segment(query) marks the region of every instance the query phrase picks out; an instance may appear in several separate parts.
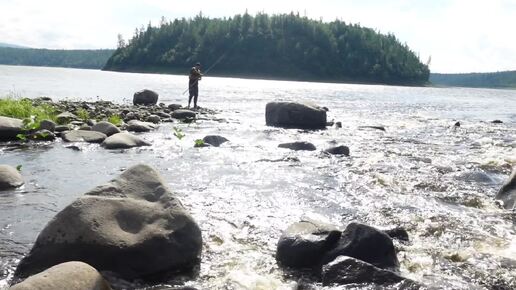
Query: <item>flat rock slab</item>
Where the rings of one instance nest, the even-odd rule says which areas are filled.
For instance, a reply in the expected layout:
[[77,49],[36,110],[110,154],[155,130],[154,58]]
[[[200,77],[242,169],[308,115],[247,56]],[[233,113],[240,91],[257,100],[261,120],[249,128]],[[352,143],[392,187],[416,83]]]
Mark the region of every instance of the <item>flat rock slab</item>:
[[87,192],[57,214],[43,229],[30,252],[20,263],[15,273],[15,278],[23,278],[63,262],[70,261],[82,261],[101,271],[108,271],[125,280],[155,278],[160,275],[168,276],[172,272],[190,270],[199,262],[202,245],[202,238],[200,228],[183,206],[179,199],[172,193],[163,179],[157,171],[146,165],[140,164],[130,168],[116,178]]
[[125,128],[129,131],[136,132],[148,132],[158,127],[154,124],[149,122],[144,122],[136,120],[130,120],[127,124],[127,128]]
[[324,109],[314,105],[291,102],[271,102],[266,105],[266,113],[265,111],[266,123],[268,126],[272,126],[286,128],[311,129],[325,129],[327,121],[326,112]]
[[15,188],[20,186],[24,184],[24,181],[22,176],[18,171],[17,169],[11,166],[7,165],[0,165],[0,190],[3,190]]
[[125,149],[135,147],[146,146],[150,146],[151,144],[147,142],[136,136],[129,133],[121,132],[123,133],[118,133],[111,136],[107,137],[101,145],[103,147],[107,149]]
[[296,151],[314,151],[317,149],[316,148],[312,143],[301,141],[296,141],[298,142],[283,143],[278,145],[279,148],[283,148],[290,149]]
[[94,126],[90,129],[93,131],[100,132],[106,135],[106,136],[110,136],[116,134],[116,133],[120,133],[120,129],[114,125],[106,121],[102,121],[92,125]]
[[17,135],[23,132],[22,127],[23,129],[23,121],[19,119],[1,116],[0,117],[0,141],[18,140],[17,139]]
[[183,120],[181,119],[192,119],[196,118],[196,113],[193,111],[185,109],[178,109],[174,111],[171,113],[172,118]]
[[349,156],[350,151],[348,146],[341,145],[340,146],[332,147],[325,150],[323,151],[325,152],[332,155],[340,155]]
[[33,289],[44,290],[71,289],[90,290],[110,290],[111,288],[98,271],[86,263],[80,262],[66,262],[52,267],[42,272],[32,276],[20,283],[13,286],[8,289],[15,290],[35,290]]
[[64,141],[69,142],[81,142],[96,143],[100,143],[104,141],[107,137],[104,133],[94,131],[86,130],[75,130],[71,131],[67,131],[62,133],[61,136]]

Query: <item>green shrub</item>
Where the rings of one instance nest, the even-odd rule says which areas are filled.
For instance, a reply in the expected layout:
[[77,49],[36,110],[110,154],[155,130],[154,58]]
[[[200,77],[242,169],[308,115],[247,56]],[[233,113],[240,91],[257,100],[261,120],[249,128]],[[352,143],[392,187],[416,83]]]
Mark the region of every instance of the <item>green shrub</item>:
[[21,119],[30,119],[34,122],[38,124],[42,120],[46,119],[55,121],[56,117],[56,111],[53,106],[46,104],[39,105],[35,106],[30,99],[19,99],[8,97],[4,98],[0,98],[0,116],[4,116]]
[[118,115],[113,115],[109,116],[107,121],[112,124],[116,126],[120,126],[122,124],[122,120],[120,116]]
[[76,112],[77,117],[81,119],[82,121],[86,121],[90,119],[90,115],[88,111],[83,108],[79,108]]

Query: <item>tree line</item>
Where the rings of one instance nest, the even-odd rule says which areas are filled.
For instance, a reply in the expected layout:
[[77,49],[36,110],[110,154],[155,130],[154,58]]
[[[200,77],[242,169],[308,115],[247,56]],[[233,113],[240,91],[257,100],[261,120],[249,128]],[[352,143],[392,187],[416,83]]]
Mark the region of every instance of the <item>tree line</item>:
[[101,69],[105,65],[107,60],[110,58],[114,51],[109,49],[97,50],[62,50],[40,49],[24,48],[0,47],[0,64],[11,65],[43,66],[58,67],[80,68],[95,69]]
[[104,70],[158,72],[186,72],[195,62],[201,62],[205,68],[218,61],[211,73],[218,75],[283,78],[305,80],[350,81],[397,84],[423,84],[429,81],[429,69],[407,45],[402,43],[392,34],[382,34],[372,29],[338,20],[329,23],[310,19],[293,13],[277,15],[269,15],[261,12],[253,16],[247,13],[228,18],[207,18],[200,14],[191,19],[177,19],[167,22],[163,17],[160,24],[156,26],[149,25],[136,30],[132,38],[127,42],[119,37],[118,48],[104,65]]
[[504,72],[481,73],[448,74],[437,74],[431,73],[430,80],[432,84],[440,86],[448,86],[471,87],[494,88],[516,88],[516,71],[502,71]]

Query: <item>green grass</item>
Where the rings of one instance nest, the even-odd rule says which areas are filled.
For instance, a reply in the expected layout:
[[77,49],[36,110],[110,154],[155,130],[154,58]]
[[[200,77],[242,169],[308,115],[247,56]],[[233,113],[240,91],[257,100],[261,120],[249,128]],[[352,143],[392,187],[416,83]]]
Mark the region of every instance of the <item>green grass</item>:
[[88,111],[83,108],[79,108],[76,112],[76,115],[83,121],[88,121],[90,119],[90,115]]
[[24,119],[29,119],[33,122],[39,124],[40,121],[46,119],[55,121],[57,115],[55,110],[52,106],[45,104],[35,106],[30,99],[21,99],[9,97],[4,98],[0,98],[0,116],[4,116],[13,118]]
[[112,124],[116,126],[120,126],[122,124],[122,120],[120,116],[118,115],[113,115],[109,116],[107,121]]

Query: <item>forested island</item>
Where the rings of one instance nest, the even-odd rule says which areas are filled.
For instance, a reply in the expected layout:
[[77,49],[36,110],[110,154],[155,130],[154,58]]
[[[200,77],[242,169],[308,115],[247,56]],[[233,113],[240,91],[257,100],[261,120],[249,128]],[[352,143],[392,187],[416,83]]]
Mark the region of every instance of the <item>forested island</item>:
[[451,86],[466,87],[489,88],[516,88],[516,71],[502,71],[504,72],[480,73],[449,74],[444,74],[432,73],[430,76],[431,83],[438,86]]
[[0,47],[0,64],[11,65],[43,66],[56,67],[82,68],[93,69],[101,69],[112,54],[114,50],[110,49],[88,50],[63,50],[41,49],[10,47]]
[[162,20],[158,26],[149,25],[136,30],[133,37],[127,43],[119,37],[118,48],[104,66],[104,70],[142,72],[177,73],[186,73],[194,63],[201,62],[205,69],[215,64],[210,74],[216,75],[301,80],[378,83],[412,85],[427,84],[429,77],[429,69],[407,45],[401,43],[393,34],[382,34],[372,29],[363,27],[357,24],[348,24],[339,20],[327,23],[302,17],[296,14],[271,15],[260,13],[255,16],[245,14],[227,18],[207,18],[200,14],[192,19],[176,19],[172,21]]

